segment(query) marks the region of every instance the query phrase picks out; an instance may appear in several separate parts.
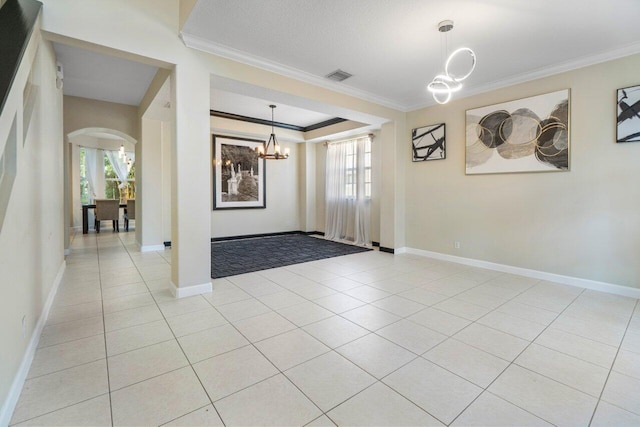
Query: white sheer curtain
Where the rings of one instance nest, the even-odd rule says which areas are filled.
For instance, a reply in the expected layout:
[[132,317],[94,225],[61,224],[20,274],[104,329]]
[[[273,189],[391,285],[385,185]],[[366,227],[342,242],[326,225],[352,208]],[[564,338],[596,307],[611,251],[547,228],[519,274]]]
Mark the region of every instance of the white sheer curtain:
[[330,144],[327,149],[326,174],[326,212],[325,237],[334,240],[347,240],[359,245],[371,245],[370,230],[370,199],[365,192],[365,145],[370,137],[364,137],[353,140]]
[[128,178],[128,170],[127,165],[125,160],[121,159],[119,155],[119,151],[109,150],[105,152],[109,160],[113,167],[114,171],[120,182],[119,188],[124,188],[127,186]]
[[96,168],[97,156],[97,149],[93,148],[85,148],[85,165],[86,177],[88,185],[89,193],[89,202],[92,203],[97,196],[96,191],[96,186],[97,172]]

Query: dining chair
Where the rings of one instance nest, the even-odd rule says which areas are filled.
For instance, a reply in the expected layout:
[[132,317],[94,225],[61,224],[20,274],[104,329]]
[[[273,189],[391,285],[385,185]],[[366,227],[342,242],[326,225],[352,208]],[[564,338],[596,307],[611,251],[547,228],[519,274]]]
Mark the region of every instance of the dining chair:
[[119,232],[119,200],[115,199],[96,199],[95,202],[96,206],[95,211],[95,220],[96,232],[100,234],[100,222],[104,220],[111,220],[113,223],[113,227],[114,231]]
[[131,199],[127,200],[127,207],[124,216],[125,231],[129,231],[129,221],[131,220],[135,220],[135,199]]

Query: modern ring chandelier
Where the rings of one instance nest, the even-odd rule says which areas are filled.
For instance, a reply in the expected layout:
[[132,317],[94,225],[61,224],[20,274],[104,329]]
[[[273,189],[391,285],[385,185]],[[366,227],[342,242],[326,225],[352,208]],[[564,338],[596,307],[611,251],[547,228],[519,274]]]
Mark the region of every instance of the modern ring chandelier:
[[[444,66],[444,72],[435,76],[433,80],[427,86],[428,91],[431,92],[435,101],[440,104],[445,104],[450,101],[453,93],[462,89],[462,82],[472,74],[476,65],[476,55],[472,49],[466,47],[462,47],[457,49],[448,56]],[[471,60],[471,66],[468,72],[459,76],[454,74],[450,71],[450,67],[453,61],[457,56],[465,53],[469,55]],[[449,20],[445,20],[438,24],[438,29],[441,34],[441,43],[445,45],[443,49],[448,54],[448,46],[447,33],[453,29],[453,21]],[[443,37],[445,42],[442,42]]]
[[[281,153],[281,149],[274,132],[274,110],[276,107],[276,105],[268,105],[271,109],[272,117],[271,123],[272,131],[270,136],[266,144],[261,145],[255,148],[256,153],[258,154],[259,158],[271,160],[276,160],[287,159],[289,156],[289,148],[285,148],[284,153]],[[272,148],[272,152],[270,152],[270,148]],[[273,141],[273,147],[271,144]]]

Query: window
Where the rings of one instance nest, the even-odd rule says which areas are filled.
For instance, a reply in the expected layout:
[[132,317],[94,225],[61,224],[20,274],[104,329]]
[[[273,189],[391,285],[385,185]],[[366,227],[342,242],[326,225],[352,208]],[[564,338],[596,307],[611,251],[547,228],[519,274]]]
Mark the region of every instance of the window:
[[[345,188],[345,193],[346,197],[351,198],[357,197],[357,171],[358,165],[357,140],[348,141],[346,148]],[[371,198],[371,191],[372,187],[371,180],[372,176],[371,167],[371,138],[366,138],[364,145],[364,152],[362,157],[364,164],[364,196],[367,198]]]
[[[96,177],[104,183],[104,198],[111,199],[118,199],[122,202],[135,198],[135,164],[129,169],[127,177],[127,186],[123,188],[119,188],[121,183],[108,157],[104,151],[98,151],[98,153],[103,153],[103,172],[102,176]],[[79,152],[80,158],[80,195],[82,204],[89,204],[91,198],[89,186],[89,182],[87,178],[86,155],[85,148],[81,147]]]

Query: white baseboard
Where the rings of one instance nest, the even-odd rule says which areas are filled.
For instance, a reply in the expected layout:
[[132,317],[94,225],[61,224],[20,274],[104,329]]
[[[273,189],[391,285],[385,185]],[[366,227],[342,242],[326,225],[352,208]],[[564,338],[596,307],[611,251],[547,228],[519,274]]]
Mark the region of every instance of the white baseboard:
[[140,246],[140,251],[143,252],[162,251],[164,251],[165,247],[164,244],[160,244],[162,245],[150,245]]
[[466,265],[494,270],[544,280],[613,294],[635,298],[640,298],[640,289],[603,282],[551,273],[485,261],[418,249],[406,247],[396,249],[395,254],[408,253],[441,260],[454,262]]
[[171,291],[176,298],[182,298],[212,292],[212,286],[211,282],[183,287],[178,287],[171,281],[172,286]]
[[66,261],[63,260],[60,266],[51,289],[48,295],[37,323],[35,327],[28,345],[23,356],[21,363],[10,388],[6,399],[0,410],[0,426],[7,426],[10,422],[32,362],[38,345],[40,336],[48,318],[49,313],[63,276],[66,266]]

